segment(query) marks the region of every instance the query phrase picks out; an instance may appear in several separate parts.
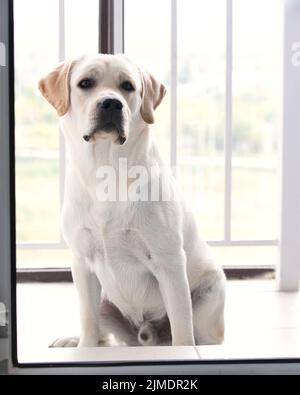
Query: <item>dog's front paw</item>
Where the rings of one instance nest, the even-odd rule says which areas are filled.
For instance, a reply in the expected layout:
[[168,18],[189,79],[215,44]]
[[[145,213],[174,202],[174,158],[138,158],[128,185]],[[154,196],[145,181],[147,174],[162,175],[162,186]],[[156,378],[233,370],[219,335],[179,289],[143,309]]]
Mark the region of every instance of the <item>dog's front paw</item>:
[[70,337],[68,338],[59,338],[57,339],[48,346],[50,347],[77,347],[79,342],[79,338],[77,337]]

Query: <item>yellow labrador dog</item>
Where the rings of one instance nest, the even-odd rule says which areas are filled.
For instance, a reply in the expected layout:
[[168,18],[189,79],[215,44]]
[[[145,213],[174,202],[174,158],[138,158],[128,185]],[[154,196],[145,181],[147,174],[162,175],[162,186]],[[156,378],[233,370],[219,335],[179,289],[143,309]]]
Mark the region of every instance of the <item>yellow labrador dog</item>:
[[[166,93],[165,87],[150,74],[137,66],[123,55],[101,55],[87,56],[61,64],[38,83],[40,91],[57,111],[70,156],[67,171],[62,221],[63,235],[74,256],[72,272],[79,297],[81,330],[78,347],[96,346],[111,332],[120,344],[133,345],[173,345],[216,344],[222,342],[224,334],[225,275],[211,257],[207,245],[199,237],[193,215],[183,202],[171,173],[166,171],[150,126],[154,121],[154,112]],[[167,186],[168,198],[164,198],[160,190],[157,194],[153,185]],[[105,200],[104,183],[111,193]],[[131,193],[138,180],[137,194]],[[70,345],[68,341],[55,344]],[[139,180],[133,178],[139,173]]]

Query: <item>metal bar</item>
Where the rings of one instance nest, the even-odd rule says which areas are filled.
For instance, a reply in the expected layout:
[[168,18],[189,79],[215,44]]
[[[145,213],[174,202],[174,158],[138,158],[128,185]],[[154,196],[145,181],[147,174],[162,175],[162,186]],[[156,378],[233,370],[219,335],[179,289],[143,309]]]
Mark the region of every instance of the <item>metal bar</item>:
[[114,0],[114,16],[113,20],[114,20],[113,26],[114,32],[114,53],[124,53],[124,0]]
[[99,53],[114,54],[114,0],[99,0],[99,44],[98,42],[99,49]]
[[233,49],[232,39],[233,35],[232,24],[232,0],[227,0],[226,43],[226,120],[224,140],[225,180],[224,212],[224,239],[228,242],[231,238],[231,216],[232,184],[232,71]]
[[170,114],[171,117],[170,122],[170,164],[174,174],[176,177],[177,155],[177,72],[178,74],[177,66],[177,35],[177,0],[171,0],[171,64],[171,70],[170,93],[171,100],[170,109],[171,113]]
[[62,242],[18,242],[16,245],[17,249],[32,250],[37,250],[44,249],[48,250],[65,249],[67,248],[66,243],[65,245],[64,241],[60,241]]
[[65,0],[59,0],[59,46],[59,62],[61,62],[65,60]]
[[108,53],[108,38],[107,34],[108,28],[108,1],[106,0],[99,0],[99,32],[98,49],[99,53]]
[[[211,240],[213,241],[208,241],[208,245],[216,247],[233,247],[260,246],[278,246],[278,240],[236,240],[228,242],[224,240]],[[67,248],[65,242],[40,242],[21,242],[17,243],[17,248],[20,249],[63,249]]]
[[[61,128],[59,131],[59,185],[60,207],[60,211],[62,210],[64,195],[65,182],[66,164],[66,149],[64,137]],[[59,40],[58,44],[59,50],[59,62],[65,61],[66,51],[65,28],[65,0],[59,0]],[[63,243],[63,237],[60,231],[60,242]]]
[[51,269],[19,269],[17,272],[17,283],[36,282],[54,283],[63,282],[72,282],[73,280],[71,270],[70,268],[59,268]]
[[286,0],[284,3],[284,63],[283,78],[284,84],[283,91],[283,120],[281,154],[281,216],[280,239],[280,257],[277,274],[278,286],[281,291],[296,291],[299,289],[300,267],[299,261],[300,257],[300,244],[299,240],[300,230],[300,179],[299,175],[300,163],[300,113],[299,109],[300,97],[300,22],[300,0]]
[[232,240],[228,241],[222,240],[220,240],[215,241],[208,241],[209,246],[222,247],[253,247],[258,246],[256,247],[265,246],[277,246],[279,241],[275,240]]
[[[71,270],[70,268],[61,268],[57,269],[19,269],[17,272],[17,283],[36,282],[44,282],[48,283],[55,282],[72,282],[73,280]],[[270,275],[275,277],[275,273],[274,266],[270,266],[260,267],[253,266],[241,267],[228,267],[224,266],[224,271],[227,279],[252,279],[268,275],[268,279],[270,279]]]
[[14,131],[15,119],[14,109],[15,101],[14,78],[14,28],[13,11],[14,3],[8,0],[4,0],[0,2],[0,41],[2,48],[5,52],[0,65],[0,171],[0,271],[0,303],[2,308],[6,313],[2,325],[0,344],[0,375],[9,373],[12,366],[12,360],[16,355],[16,266],[15,257],[16,253],[15,246],[16,227],[15,206],[15,129]]

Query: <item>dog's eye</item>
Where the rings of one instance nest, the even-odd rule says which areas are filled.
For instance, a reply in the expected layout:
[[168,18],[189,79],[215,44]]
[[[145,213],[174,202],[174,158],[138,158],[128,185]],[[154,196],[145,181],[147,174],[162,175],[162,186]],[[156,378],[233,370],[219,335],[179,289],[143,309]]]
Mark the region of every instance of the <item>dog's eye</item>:
[[78,83],[78,87],[81,89],[85,90],[93,88],[95,85],[95,80],[94,80],[90,78],[86,78],[82,80]]
[[122,81],[121,88],[122,89],[126,91],[131,92],[135,90],[135,89],[131,82],[129,81],[124,81],[123,83]]

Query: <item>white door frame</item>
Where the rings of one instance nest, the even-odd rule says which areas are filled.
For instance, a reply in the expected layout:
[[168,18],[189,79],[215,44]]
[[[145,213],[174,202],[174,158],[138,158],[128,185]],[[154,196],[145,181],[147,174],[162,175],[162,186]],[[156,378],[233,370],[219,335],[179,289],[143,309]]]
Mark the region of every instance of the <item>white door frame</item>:
[[0,68],[0,165],[0,301],[1,305],[0,356],[0,374],[5,372],[11,365],[11,326],[8,326],[11,322],[11,254],[10,211],[11,205],[14,205],[10,191],[10,140],[12,136],[10,134],[10,112],[9,103],[10,95],[14,93],[9,90],[9,78],[14,66],[9,64],[9,16],[9,0],[0,0],[0,39],[2,52],[2,56]]
[[281,220],[279,248],[279,253],[280,257],[277,272],[278,289],[282,291],[299,291],[300,265],[300,0],[284,0],[284,49],[283,53],[284,57],[283,64],[284,69],[283,74],[283,123],[281,143]]

